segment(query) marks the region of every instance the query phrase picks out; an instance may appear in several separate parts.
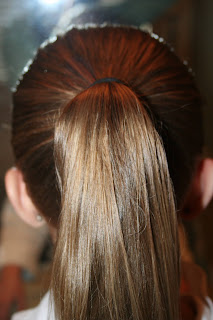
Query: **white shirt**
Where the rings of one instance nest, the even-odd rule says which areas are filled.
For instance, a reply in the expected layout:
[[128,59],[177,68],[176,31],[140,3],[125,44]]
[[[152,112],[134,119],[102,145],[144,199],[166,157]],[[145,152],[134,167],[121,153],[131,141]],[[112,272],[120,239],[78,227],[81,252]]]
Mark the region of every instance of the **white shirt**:
[[[56,320],[55,317],[54,312],[54,308],[50,307],[52,306],[50,299],[50,295],[48,291],[43,298],[38,306],[32,309],[31,309],[24,311],[19,312],[13,315],[11,320]],[[198,318],[194,319],[197,320],[213,320],[213,304],[210,298],[206,296],[206,304],[203,310],[202,316]]]
[[201,320],[213,320],[213,304],[212,300],[208,297],[207,296],[206,301],[208,305],[209,306],[205,306]]
[[16,313],[12,316],[11,320],[55,320],[54,309],[52,306],[50,296],[49,290],[42,299],[40,303],[37,307],[23,311]]

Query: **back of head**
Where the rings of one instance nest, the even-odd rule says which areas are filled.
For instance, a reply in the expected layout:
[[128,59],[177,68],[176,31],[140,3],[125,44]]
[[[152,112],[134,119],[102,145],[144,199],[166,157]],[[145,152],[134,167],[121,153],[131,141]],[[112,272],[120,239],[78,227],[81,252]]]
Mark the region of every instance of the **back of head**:
[[167,47],[148,34],[134,28],[105,26],[78,30],[74,28],[40,50],[29,70],[24,76],[14,95],[13,130],[13,144],[17,165],[22,171],[31,198],[50,224],[59,229],[53,265],[52,288],[57,319],[123,319],[179,319],[179,260],[176,211],[174,197],[179,208],[189,184],[197,156],[201,152],[202,140],[200,129],[200,96],[187,69]]

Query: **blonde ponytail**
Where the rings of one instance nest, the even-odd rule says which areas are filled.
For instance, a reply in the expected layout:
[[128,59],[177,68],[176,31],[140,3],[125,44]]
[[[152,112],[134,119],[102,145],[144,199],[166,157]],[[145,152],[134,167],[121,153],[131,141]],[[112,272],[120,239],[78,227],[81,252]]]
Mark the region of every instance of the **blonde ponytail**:
[[147,319],[178,319],[179,271],[177,225],[172,186],[169,175],[165,153],[160,139],[146,110],[131,89],[120,83],[111,82],[97,84],[77,96],[64,109],[59,119],[55,133],[55,148],[56,166],[60,183],[62,209],[60,217],[60,225],[53,266],[52,288],[54,296],[56,316],[57,320],[84,319],[105,320],[132,319],[136,320]]

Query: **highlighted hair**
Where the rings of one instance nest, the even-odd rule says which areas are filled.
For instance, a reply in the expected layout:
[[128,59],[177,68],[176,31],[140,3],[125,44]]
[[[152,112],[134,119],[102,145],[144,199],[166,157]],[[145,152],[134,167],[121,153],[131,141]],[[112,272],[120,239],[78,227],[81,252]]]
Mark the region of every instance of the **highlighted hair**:
[[[196,156],[201,152],[202,140],[199,129],[200,123],[200,96],[187,69],[167,47],[140,30],[121,27],[98,27],[85,30],[72,29],[53,43],[39,50],[36,58],[14,94],[13,143],[17,165],[22,171],[30,194],[35,204],[51,224],[58,228],[58,237],[54,256],[51,287],[54,299],[56,318],[60,320],[106,320],[179,319],[179,251],[175,197],[179,208],[190,181]],[[114,78],[120,81],[96,81],[104,78]]]

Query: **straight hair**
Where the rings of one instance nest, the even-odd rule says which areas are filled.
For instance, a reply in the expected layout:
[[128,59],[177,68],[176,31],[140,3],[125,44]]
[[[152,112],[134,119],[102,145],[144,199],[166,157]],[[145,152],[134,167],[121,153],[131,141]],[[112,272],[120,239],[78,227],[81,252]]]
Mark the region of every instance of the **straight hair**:
[[[23,77],[14,94],[13,127],[12,141],[17,165],[23,173],[28,191],[34,203],[50,224],[57,228],[58,232],[52,269],[51,291],[57,320],[106,320],[179,319],[179,284],[180,280],[178,231],[176,210],[180,208],[193,173],[196,158],[201,152],[202,143],[201,126],[201,98],[190,73],[166,45],[142,31],[134,28],[105,26],[85,29],[74,28],[39,50],[29,70]],[[102,78],[113,78],[108,81]]]

